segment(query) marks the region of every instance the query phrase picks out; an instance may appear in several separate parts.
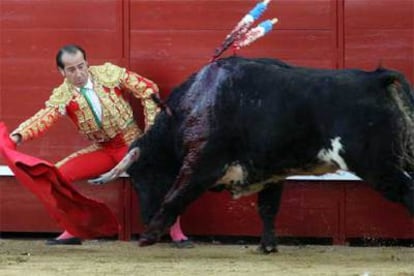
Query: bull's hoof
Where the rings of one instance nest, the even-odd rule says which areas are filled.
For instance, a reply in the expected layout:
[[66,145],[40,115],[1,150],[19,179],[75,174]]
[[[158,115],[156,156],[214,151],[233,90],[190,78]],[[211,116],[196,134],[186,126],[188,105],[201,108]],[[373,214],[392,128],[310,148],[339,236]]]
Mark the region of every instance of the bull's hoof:
[[171,246],[171,247],[183,249],[186,248],[194,248],[194,245],[190,240],[186,239],[187,240],[172,241]]
[[138,243],[140,247],[149,246],[155,244],[157,242],[156,239],[146,238],[147,237],[143,237],[139,239]]
[[277,247],[272,245],[264,246],[266,245],[261,245],[257,248],[257,252],[258,252],[262,254],[267,254],[265,255],[272,253],[277,253],[278,251]]

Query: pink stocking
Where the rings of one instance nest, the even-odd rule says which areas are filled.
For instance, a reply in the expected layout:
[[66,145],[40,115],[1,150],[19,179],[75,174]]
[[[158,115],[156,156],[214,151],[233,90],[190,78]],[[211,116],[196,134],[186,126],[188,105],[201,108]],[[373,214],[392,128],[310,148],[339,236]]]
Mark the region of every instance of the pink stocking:
[[74,236],[70,234],[70,233],[65,230],[65,231],[56,238],[58,240],[64,239],[73,238]]
[[186,240],[189,238],[183,234],[180,224],[180,217],[178,217],[175,223],[171,226],[170,231],[170,236],[173,241],[177,241]]

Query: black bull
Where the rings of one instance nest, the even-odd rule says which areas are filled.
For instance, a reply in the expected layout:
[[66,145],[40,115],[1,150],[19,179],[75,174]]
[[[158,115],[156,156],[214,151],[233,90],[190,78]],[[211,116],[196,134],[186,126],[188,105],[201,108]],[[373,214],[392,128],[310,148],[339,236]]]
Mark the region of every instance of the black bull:
[[414,215],[414,183],[410,173],[414,171],[413,155],[414,151],[414,100],[409,84],[400,73],[380,68],[373,72],[366,72],[358,70],[327,70],[295,67],[273,59],[249,59],[238,57],[229,57],[209,64],[193,75],[171,93],[166,102],[172,114],[163,111],[158,115],[152,128],[131,146],[130,152],[139,153],[139,159],[130,166],[128,171],[139,194],[143,219],[149,225],[139,241],[141,245],[154,244],[187,206],[209,189],[228,189],[235,197],[258,192],[258,211],[263,223],[263,230],[260,247],[263,252],[276,251],[274,220],[278,211],[284,180],[287,176],[303,174],[321,174],[341,169],[351,171],[369,183],[387,199],[401,203]]

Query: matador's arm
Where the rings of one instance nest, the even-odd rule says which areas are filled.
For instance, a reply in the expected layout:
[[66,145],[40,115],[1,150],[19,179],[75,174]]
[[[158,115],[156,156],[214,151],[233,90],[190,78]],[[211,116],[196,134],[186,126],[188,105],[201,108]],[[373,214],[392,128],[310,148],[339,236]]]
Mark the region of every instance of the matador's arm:
[[11,134],[11,136],[16,135],[20,135],[20,139],[19,143],[31,140],[36,138],[40,136],[48,130],[65,112],[65,106],[67,101],[70,97],[64,92],[68,91],[63,91],[61,87],[54,90],[49,100],[45,102],[45,107],[40,110],[34,115],[19,125]]
[[143,106],[145,119],[145,130],[148,130],[150,126],[154,123],[154,119],[159,111],[159,109],[157,105],[152,98],[153,94],[158,97],[158,88],[156,84],[150,80],[143,77],[136,73],[126,70],[121,80],[121,86],[127,89],[132,92],[135,97],[140,99]]

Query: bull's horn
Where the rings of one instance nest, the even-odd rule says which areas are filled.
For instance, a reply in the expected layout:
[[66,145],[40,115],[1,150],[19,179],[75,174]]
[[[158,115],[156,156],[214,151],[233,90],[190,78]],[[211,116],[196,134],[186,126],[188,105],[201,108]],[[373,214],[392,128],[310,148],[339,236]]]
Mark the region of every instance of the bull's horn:
[[104,184],[118,178],[121,174],[125,173],[126,171],[132,164],[133,163],[138,160],[140,155],[140,151],[139,147],[135,147],[130,150],[125,156],[112,170],[108,172],[103,174],[97,178],[88,180],[88,182],[92,184],[99,185]]

